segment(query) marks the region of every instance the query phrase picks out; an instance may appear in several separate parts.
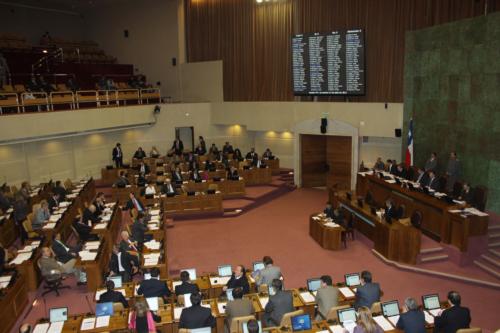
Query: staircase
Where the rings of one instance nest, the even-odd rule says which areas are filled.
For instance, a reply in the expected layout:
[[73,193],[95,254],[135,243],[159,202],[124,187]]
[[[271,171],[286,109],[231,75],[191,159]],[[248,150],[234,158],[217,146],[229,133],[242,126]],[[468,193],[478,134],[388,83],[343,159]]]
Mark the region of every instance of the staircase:
[[421,249],[420,248],[420,252],[418,256],[418,262],[423,264],[426,263],[430,263],[432,262],[448,260],[449,255],[445,253],[443,248],[439,246],[434,247]]
[[478,259],[474,260],[474,264],[495,277],[500,279],[500,223],[489,225],[488,230],[488,252],[481,255]]
[[282,168],[280,171],[279,175],[279,179],[285,182],[287,186],[293,189],[297,188],[294,182],[294,174],[293,169],[286,169]]

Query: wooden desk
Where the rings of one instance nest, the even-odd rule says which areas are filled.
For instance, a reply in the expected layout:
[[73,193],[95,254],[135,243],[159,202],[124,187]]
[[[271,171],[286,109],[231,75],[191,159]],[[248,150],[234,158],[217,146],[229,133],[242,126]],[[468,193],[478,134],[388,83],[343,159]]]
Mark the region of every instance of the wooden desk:
[[[410,224],[408,225],[402,223],[401,221],[395,220],[390,224],[382,220],[377,216],[372,214],[369,207],[366,204],[362,207],[358,207],[356,199],[352,200],[348,200],[345,192],[338,193],[338,200],[343,208],[353,215],[354,223],[354,227],[363,234],[374,242],[374,249],[389,260],[411,264],[416,264],[416,258],[420,251],[421,236],[421,232]],[[353,195],[354,199],[357,196]]]
[[280,173],[280,160],[276,158],[272,160],[267,159],[265,160],[264,160],[267,165],[271,170],[272,171],[272,175],[279,175]]
[[94,261],[82,261],[79,258],[75,266],[81,267],[85,270],[87,277],[87,289],[89,292],[93,292],[99,288],[103,283],[103,278],[104,274],[108,269],[108,264],[110,259],[111,253],[110,247],[107,243],[105,238],[103,238],[99,247],[97,256]]
[[0,333],[8,333],[14,325],[23,312],[28,303],[28,290],[24,276],[19,274],[7,289],[2,290],[3,294],[0,298]]
[[341,235],[345,230],[342,226],[336,227],[330,227],[324,226],[327,222],[325,217],[319,217],[318,214],[313,214],[310,216],[309,229],[309,233],[312,238],[323,248],[331,250],[341,250]]
[[202,194],[193,196],[181,195],[173,197],[167,197],[163,198],[163,211],[168,214],[175,215],[179,215],[203,213],[223,213],[222,200],[222,193],[216,193],[214,194]]
[[[474,216],[463,217],[459,214],[453,214],[448,211],[459,208],[455,203],[451,205],[444,201],[432,196],[419,191],[410,190],[397,184],[392,184],[374,175],[367,175],[363,176],[358,173],[356,190],[356,194],[364,197],[369,191],[378,207],[384,207],[386,199],[390,198],[395,202],[396,206],[405,205],[406,209],[406,215],[411,216],[415,211],[419,211],[423,215],[421,228],[424,233],[437,240],[445,243],[454,245],[462,251],[467,251],[468,239],[471,236],[479,236],[487,234],[489,216],[484,217]],[[452,218],[455,223],[455,230],[452,230]],[[469,228],[464,228],[465,223],[469,225]],[[459,233],[464,233],[461,237]],[[460,219],[464,221],[457,221]]]
[[245,179],[235,180],[228,180],[223,178],[219,181],[210,180],[206,181],[197,183],[193,181],[188,181],[190,182],[184,184],[187,191],[203,192],[207,191],[210,185],[216,185],[218,190],[222,193],[223,199],[234,198],[241,197],[245,195]]
[[127,172],[128,169],[122,168],[117,169],[115,168],[109,169],[105,168],[101,168],[101,182],[105,184],[105,185],[109,185],[114,184],[117,180],[119,176],[121,171],[123,171]]
[[266,185],[272,183],[272,172],[271,168],[268,167],[264,168],[238,169],[238,173],[245,181],[245,185]]
[[122,211],[117,201],[115,205],[114,205],[110,220],[107,223],[107,227],[103,229],[97,229],[94,227],[91,232],[93,234],[98,235],[100,239],[105,239],[107,244],[109,248],[110,254],[112,250],[113,244],[115,244],[119,233],[121,229]]

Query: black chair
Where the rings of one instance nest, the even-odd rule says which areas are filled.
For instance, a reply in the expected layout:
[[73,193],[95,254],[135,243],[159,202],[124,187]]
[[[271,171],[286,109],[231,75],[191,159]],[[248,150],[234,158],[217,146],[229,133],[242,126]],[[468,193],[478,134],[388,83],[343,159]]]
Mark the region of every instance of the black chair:
[[415,228],[420,229],[422,224],[423,216],[421,212],[417,210],[415,210],[412,214],[410,219],[411,223]]
[[[70,286],[64,286],[62,283],[62,273],[58,271],[54,270],[51,273],[51,274],[43,276],[44,281],[45,279],[45,284],[44,289],[46,290],[42,293],[42,297],[51,292],[55,292],[58,297],[60,295],[59,291],[62,289],[70,289]],[[40,259],[37,263],[37,265],[41,272],[41,268]]]
[[477,186],[474,190],[473,194],[474,202],[471,204],[474,206],[478,209],[482,211],[484,211],[486,206],[487,200],[487,193],[488,191],[486,187],[482,186]]
[[397,212],[398,219],[404,218],[406,213],[406,208],[404,204],[402,204],[398,207]]
[[458,181],[456,181],[453,186],[452,195],[452,197],[457,198],[460,196],[463,186],[462,182]]

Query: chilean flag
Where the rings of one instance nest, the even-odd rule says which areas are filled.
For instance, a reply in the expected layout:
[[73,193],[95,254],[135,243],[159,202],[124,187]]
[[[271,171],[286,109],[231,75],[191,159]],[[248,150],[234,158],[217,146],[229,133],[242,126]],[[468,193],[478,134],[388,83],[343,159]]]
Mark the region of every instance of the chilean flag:
[[412,166],[413,164],[413,121],[414,120],[410,119],[408,134],[407,141],[407,145],[405,162],[407,167]]

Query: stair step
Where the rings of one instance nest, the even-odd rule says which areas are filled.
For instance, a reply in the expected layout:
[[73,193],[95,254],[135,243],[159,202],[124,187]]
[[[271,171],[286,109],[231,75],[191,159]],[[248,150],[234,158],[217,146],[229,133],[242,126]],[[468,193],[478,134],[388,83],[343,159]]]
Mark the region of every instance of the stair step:
[[443,248],[441,247],[435,247],[433,248],[428,248],[420,249],[420,254],[426,254],[439,252],[443,251]]
[[500,236],[500,232],[496,232],[498,233],[489,233],[488,235],[489,239],[495,238],[499,238]]
[[493,224],[495,225],[490,225],[488,226],[488,230],[492,230],[497,231],[495,230],[500,230],[500,224]]
[[474,264],[489,273],[500,279],[500,272],[491,267],[489,264],[483,261],[478,260],[474,260]]
[[448,255],[447,254],[443,254],[443,255],[430,256],[421,258],[421,262],[431,262],[440,260],[444,260],[448,259]]
[[498,260],[491,256],[487,254],[480,255],[484,260],[488,262],[495,267],[500,269],[500,260]]
[[500,258],[500,250],[490,249],[489,248],[489,252],[490,252],[494,255]]
[[494,242],[489,242],[488,247],[491,248],[495,247],[500,246],[500,241],[496,241]]

